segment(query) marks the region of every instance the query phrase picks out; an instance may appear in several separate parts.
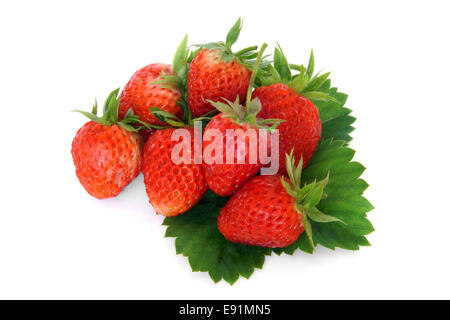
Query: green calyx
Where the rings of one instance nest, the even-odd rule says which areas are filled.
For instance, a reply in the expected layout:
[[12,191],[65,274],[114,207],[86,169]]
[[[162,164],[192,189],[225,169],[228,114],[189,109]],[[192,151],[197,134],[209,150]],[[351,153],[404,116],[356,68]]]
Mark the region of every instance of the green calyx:
[[[224,116],[232,118],[237,124],[242,124],[246,123],[262,129],[274,130],[283,120],[277,119],[260,119],[256,117],[261,110],[262,106],[260,100],[257,98],[251,99],[251,95],[254,83],[262,57],[264,51],[268,45],[264,43],[261,47],[255,62],[249,84],[247,95],[246,103],[245,107],[241,105],[239,96],[237,96],[234,102],[228,100],[224,98],[221,98],[227,103],[221,102],[217,102],[209,100],[207,101],[218,110],[224,114]],[[271,124],[271,126],[267,125]]]
[[197,52],[190,51],[187,45],[188,41],[188,37],[186,34],[176,51],[172,63],[173,75],[162,74],[160,80],[153,81],[152,83],[160,85],[162,88],[177,89],[181,94],[181,98],[177,102],[178,106],[183,110],[183,117],[182,121],[185,123],[190,123],[192,119],[192,115],[188,105],[187,88],[187,77],[189,69],[189,64],[195,56]]
[[150,107],[150,110],[155,117],[167,125],[161,126],[152,124],[151,127],[158,130],[160,129],[173,128],[182,128],[188,126],[194,127],[194,122],[199,121],[205,122],[210,120],[212,112],[206,114],[193,120],[191,111],[188,104],[187,87],[187,78],[189,69],[189,65],[199,50],[195,51],[190,51],[187,45],[188,40],[188,36],[186,35],[178,47],[174,56],[172,64],[174,75],[161,75],[161,80],[154,81],[151,83],[160,85],[163,88],[173,89],[174,87],[180,91],[181,97],[177,102],[178,106],[183,110],[183,116],[181,119],[176,116],[157,107]]
[[194,127],[194,122],[200,121],[202,123],[210,121],[212,116],[211,115],[216,112],[215,110],[204,115],[200,117],[194,118],[189,118],[189,121],[185,121],[184,119],[180,119],[176,116],[170,113],[155,107],[150,107],[150,110],[155,117],[159,120],[167,125],[163,126],[155,125],[149,125],[153,128],[159,130],[159,129],[174,128],[182,128],[187,126]]
[[[116,124],[120,125],[123,128],[131,132],[137,132],[141,127],[150,128],[150,126],[144,122],[140,121],[138,116],[134,114],[132,109],[130,108],[122,121],[118,121],[119,100],[118,96],[119,88],[117,88],[110,93],[104,104],[103,110],[103,114],[101,117],[97,116],[97,103],[96,99],[91,112],[82,111],[78,110],[74,110],[74,112],[78,112],[84,115],[91,120],[102,125],[108,126]],[[137,124],[141,125],[137,127],[134,126]]]
[[[231,28],[228,33],[225,42],[221,41],[198,45],[197,46],[201,48],[206,48],[210,50],[216,50],[220,51],[222,61],[227,62],[231,61],[236,60],[242,65],[249,69],[253,66],[258,53],[255,51],[259,48],[256,46],[251,46],[238,51],[239,52],[233,52],[231,48],[238,38],[240,34],[242,27],[242,20],[240,17],[236,22]],[[264,61],[264,65],[266,64]]]
[[[296,92],[309,99],[338,102],[335,98],[325,93],[318,90],[327,80],[330,74],[329,72],[322,74],[318,73],[314,75],[314,55],[312,49],[311,51],[308,65],[305,69],[304,65],[289,64],[283,51],[279,45],[274,52],[273,61],[273,65],[266,65],[261,75],[258,79],[261,85],[265,86],[278,83],[283,83],[287,85]],[[293,70],[297,74],[292,74]]]
[[295,158],[293,155],[293,148],[290,154],[286,154],[286,166],[290,182],[283,177],[281,178],[281,182],[290,196],[295,197],[295,207],[298,213],[302,215],[302,219],[305,231],[313,248],[315,247],[313,238],[312,227],[310,220],[319,223],[323,223],[338,222],[343,223],[343,221],[339,219],[321,212],[317,207],[322,198],[326,198],[324,190],[329,180],[329,176],[320,181],[315,181],[311,183],[301,186],[301,176],[303,164],[303,158],[301,158],[297,166],[295,166]]

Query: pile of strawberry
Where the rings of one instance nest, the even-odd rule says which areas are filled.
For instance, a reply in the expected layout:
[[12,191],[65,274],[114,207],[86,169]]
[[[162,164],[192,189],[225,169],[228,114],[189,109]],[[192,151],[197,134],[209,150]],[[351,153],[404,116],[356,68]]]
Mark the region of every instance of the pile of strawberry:
[[[79,181],[88,193],[98,199],[115,197],[142,171],[149,200],[156,213],[166,216],[167,236],[176,237],[177,252],[187,256],[194,271],[207,271],[215,282],[224,279],[232,284],[240,276],[249,277],[255,268],[262,267],[264,256],[272,252],[292,254],[297,248],[312,253],[318,243],[330,248],[358,249],[362,245],[369,245],[364,236],[374,231],[365,214],[373,208],[362,195],[368,184],[359,178],[363,170],[361,165],[351,161],[353,154],[347,145],[354,118],[349,116],[350,110],[343,107],[347,96],[330,87],[329,73],[314,75],[314,59],[312,52],[308,66],[289,64],[280,46],[275,49],[272,60],[263,54],[267,44],[248,47],[233,53],[232,46],[237,40],[242,26],[240,18],[227,34],[226,41],[194,46],[195,50],[189,50],[186,36],[175,53],[172,65],[151,64],[137,71],[119,94],[119,89],[114,90],[106,99],[101,117],[97,116],[97,102],[91,113],[79,111],[90,119],[77,133],[72,144],[72,155]],[[248,140],[234,140],[234,150],[240,150],[239,143],[244,144],[245,155],[234,152],[233,163],[225,161],[226,149],[231,147],[224,139],[219,142],[224,150],[222,163],[204,161],[192,152],[183,155],[184,162],[174,163],[171,157],[180,142],[172,137],[178,128],[185,128],[190,134],[191,151],[200,148],[204,154],[215,140],[206,138],[214,130],[222,132],[224,138],[228,129],[241,129],[244,134],[249,130],[279,130],[279,171],[272,175],[259,175],[261,168],[269,165],[257,158],[256,163],[248,161],[251,156]],[[258,137],[258,144],[266,144],[269,151],[272,145]],[[202,121],[203,127],[194,126],[195,121]]]

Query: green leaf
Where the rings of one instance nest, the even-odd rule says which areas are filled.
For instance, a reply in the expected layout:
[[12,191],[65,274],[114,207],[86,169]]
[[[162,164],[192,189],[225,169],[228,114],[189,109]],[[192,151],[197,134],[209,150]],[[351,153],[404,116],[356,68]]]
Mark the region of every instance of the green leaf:
[[338,102],[335,98],[331,96],[326,93],[317,91],[308,91],[301,94],[308,99],[319,101],[326,101],[330,100],[334,102]]
[[92,109],[91,113],[95,115],[97,115],[97,107],[98,109],[97,99],[95,99],[95,102]]
[[220,233],[217,227],[217,219],[221,207],[226,203],[227,199],[216,195],[212,191],[208,191],[199,204],[184,214],[177,217],[166,218],[162,224],[168,226],[166,233],[166,237],[176,237],[175,244],[177,254],[181,254],[188,258],[191,267],[193,271],[197,271],[208,272],[213,281],[217,282],[223,279],[232,285],[240,276],[249,278],[256,268],[261,269],[265,260],[265,255],[270,255],[271,250],[266,248],[248,246],[230,242]]
[[302,213],[303,218],[304,232],[305,234],[306,232],[307,239],[310,245],[313,249],[314,251],[315,245],[313,238],[313,232],[311,224],[306,214],[307,213]]
[[278,72],[274,67],[272,64],[270,64],[266,66],[264,70],[260,70],[260,71],[257,75],[257,81],[258,85],[262,85],[266,86],[270,85],[274,83],[280,83],[281,81],[281,77]]
[[260,102],[259,98],[255,97],[257,98],[252,99],[248,106],[247,104],[246,113],[248,115],[254,115],[254,116],[258,115],[262,108],[261,102]]
[[183,116],[181,120],[182,122],[189,125],[192,119],[192,115],[187,101],[188,100],[187,97],[183,97],[181,100],[177,101],[177,105],[180,107],[183,112]]
[[[360,246],[370,245],[365,236],[374,231],[373,227],[366,215],[373,207],[368,200],[363,197],[363,193],[368,186],[366,182],[360,178],[365,169],[360,163],[351,161],[354,155],[353,150],[345,146],[345,142],[330,139],[321,141],[307,168],[302,173],[303,181],[314,186],[313,181],[325,179],[329,173],[329,180],[324,190],[327,196],[318,203],[317,209],[330,219],[338,219],[343,222],[318,223],[313,220],[319,215],[310,216],[313,238],[314,242],[330,249],[340,248],[352,250],[358,250]],[[294,247],[310,253],[312,249],[299,240],[287,248],[275,249],[278,254],[284,253],[291,254]]]
[[162,122],[166,123],[172,126],[173,127],[184,127],[185,125],[179,118],[172,114],[168,112],[162,110],[156,107],[149,107],[149,109],[156,118]]
[[132,132],[137,132],[138,130],[131,125],[126,123],[127,122],[118,122],[119,125],[126,130]]
[[134,117],[135,116],[134,113],[133,109],[131,108],[130,107],[124,117],[124,120],[130,118]]
[[233,102],[225,98],[222,98],[232,109],[237,116],[238,114],[239,119],[243,119],[245,116],[245,110],[241,104],[240,105],[240,100],[239,95],[237,95],[235,101]]
[[319,185],[315,185],[314,187],[308,194],[305,198],[304,201],[304,206],[308,208],[312,208],[316,206],[320,201],[322,199],[323,191],[323,186]]
[[191,63],[192,61],[195,57],[202,49],[201,47],[195,50],[190,52],[189,55],[187,59],[187,63]]
[[[229,103],[217,102],[210,100],[208,100],[209,103],[215,108],[222,113],[226,114],[224,115],[235,116],[236,114],[236,110],[233,108],[232,107],[233,103],[229,101],[227,102]],[[242,116],[244,115],[243,111],[241,111],[237,116],[237,117]]]
[[335,217],[327,215],[321,212],[321,211],[314,207],[311,208],[306,210],[308,217],[313,221],[321,223],[337,222],[341,222],[343,221]]
[[304,232],[300,235],[299,239],[289,246],[284,248],[276,248],[271,250],[278,255],[280,255],[283,253],[290,255],[294,254],[298,249],[307,253],[311,254],[314,252],[315,246],[316,245],[311,244],[310,240],[305,232]]
[[327,80],[322,85],[318,90],[318,91],[326,94],[334,98],[336,101],[329,100],[327,101],[312,99],[314,105],[318,108],[320,117],[322,124],[322,140],[333,138],[336,140],[342,140],[347,143],[352,140],[350,134],[354,129],[351,125],[356,119],[350,116],[351,110],[344,107],[348,96],[344,93],[338,92],[337,88],[330,88],[331,81]]
[[309,80],[312,76],[314,72],[314,57],[313,50],[311,50],[310,55],[309,62],[307,67],[306,74],[306,75]]
[[242,21],[240,17],[232,27],[228,33],[226,39],[226,45],[227,49],[231,49],[231,47],[237,40],[239,36],[242,26]]
[[187,47],[188,36],[186,35],[178,47],[174,56],[173,61],[173,68],[174,74],[180,77],[183,77],[185,72],[187,71],[187,56],[188,52]]
[[290,62],[289,67],[293,70],[299,71],[299,72],[304,74],[305,72],[305,67],[303,65],[291,64]]
[[101,119],[96,115],[92,113],[80,110],[73,110],[73,112],[77,112],[82,114],[92,121],[99,123],[101,122]]
[[318,74],[311,79],[308,84],[304,89],[306,91],[315,91],[322,86],[322,85],[328,78],[330,74],[330,72],[320,75]]
[[274,66],[275,68],[278,72],[281,77],[282,80],[287,81],[291,80],[291,73],[289,65],[285,56],[280,46],[279,48],[275,48],[274,55]]
[[118,122],[118,116],[119,100],[118,95],[120,88],[117,88],[110,93],[105,103],[103,111],[102,120],[107,123],[109,124],[113,124]]
[[[330,249],[338,247],[351,250],[357,250],[361,246],[366,246],[370,244],[364,236],[373,231],[373,227],[367,219],[365,214],[373,208],[362,195],[368,184],[358,177],[365,171],[363,166],[356,162],[352,162],[354,151],[344,145],[343,141],[326,140],[321,142],[309,165],[302,173],[302,179],[312,185],[314,180],[325,179],[330,174],[328,183],[324,191],[328,195],[318,203],[318,209],[331,220],[340,219],[343,223],[338,222],[320,223],[315,222],[313,218],[319,220],[317,214],[309,218],[314,242]],[[270,255],[272,251],[279,255],[283,253],[292,254],[298,249],[311,254],[315,249],[305,231],[290,247],[270,249],[233,243],[227,240],[222,236],[217,227],[217,218],[221,207],[225,205],[228,199],[216,195],[212,192],[208,191],[198,205],[182,215],[172,218],[166,218],[163,224],[167,226],[166,237],[175,237],[176,252],[187,257],[193,271],[200,271],[207,272],[216,283],[222,279],[232,284],[241,276],[248,278],[256,268],[262,268],[266,255]]]
[[118,89],[113,90],[109,95],[106,100],[104,104],[103,113],[104,116],[107,112],[112,101],[115,101],[113,100],[117,99],[118,93],[120,89],[121,88],[116,88]]
[[124,118],[119,122],[118,119],[119,103],[119,99],[118,94],[120,89],[118,88],[110,93],[104,104],[102,117],[97,116],[97,101],[96,99],[91,113],[85,111],[75,110],[73,112],[78,112],[84,115],[92,121],[96,122],[102,125],[108,125],[119,124],[123,128],[131,132],[136,132],[142,127],[146,128],[151,129],[150,125],[142,121],[140,121],[138,116],[134,114],[132,108],[128,110]]
[[316,183],[314,180],[313,182],[305,184],[299,191],[298,197],[298,201],[304,201],[304,198],[315,188],[316,184]]
[[202,48],[206,48],[210,50],[217,50],[217,49],[221,50],[225,50],[225,44],[223,42],[219,41],[220,42],[214,42],[203,44],[195,45]]
[[297,244],[297,246],[300,250],[305,252],[311,254],[314,252],[315,248],[315,244],[311,243],[311,242],[306,234],[307,233],[302,233],[297,241],[292,245],[291,246],[295,247],[295,244]]
[[353,233],[346,227],[341,224],[333,223],[324,224],[318,223],[313,223],[314,235],[314,239],[320,244],[325,247],[333,250],[338,247],[349,250],[359,250],[360,246],[370,246],[370,244],[364,236],[360,236]]
[[289,195],[295,198],[297,196],[297,192],[293,185],[285,179],[284,175],[282,178],[281,176],[281,182],[284,187]]
[[[354,151],[344,145],[344,141],[334,141],[330,139],[321,142],[307,169],[303,173],[303,177],[308,180],[325,178],[329,171],[329,181],[324,191],[328,196],[321,200],[317,207],[322,213],[342,220],[345,225],[338,223],[329,223],[326,230],[335,230],[337,231],[321,235],[322,242],[318,239],[314,240],[323,245],[333,243],[335,247],[347,248],[351,247],[354,248],[362,242],[368,243],[360,239],[356,240],[351,234],[358,237],[366,235],[372,232],[373,228],[365,214],[374,208],[362,195],[367,187],[367,183],[363,180],[360,177],[364,170],[363,166],[356,162],[352,162]],[[335,232],[341,234],[348,234],[349,238],[341,237],[331,240]]]
[[294,91],[298,92],[302,92],[307,84],[307,79],[304,77],[300,75],[298,75],[293,79],[291,83],[291,87]]
[[350,116],[351,110],[347,109],[343,109],[346,113],[338,117],[331,119],[322,125],[322,138],[327,139],[332,137],[338,140],[342,140],[347,143],[353,139],[350,134],[354,129],[352,125],[356,120],[354,117]]

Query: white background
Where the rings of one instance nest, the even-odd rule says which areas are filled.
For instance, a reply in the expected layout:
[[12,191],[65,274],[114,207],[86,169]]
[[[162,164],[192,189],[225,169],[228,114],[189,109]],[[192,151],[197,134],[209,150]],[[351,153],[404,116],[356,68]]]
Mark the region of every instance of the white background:
[[[448,1],[229,1],[7,1],[0,3],[0,80],[2,120],[0,127],[0,298],[137,298],[170,299],[223,298],[268,299],[333,298],[450,298],[449,211],[448,134],[450,111],[448,87],[450,68]],[[148,203],[141,175],[116,199],[98,201],[89,196],[77,182],[70,153],[70,146],[76,131],[87,119],[68,111],[76,108],[89,109],[96,96],[100,103],[112,89],[124,85],[136,69],[153,62],[171,62],[173,52],[185,33],[189,33],[191,44],[224,39],[227,31],[239,16],[245,17],[244,27],[236,49],[266,41],[273,46],[278,40],[292,62],[306,63],[310,48],[315,50],[318,69],[332,71],[333,85],[350,94],[347,105],[357,118],[352,145],[357,151],[355,158],[368,168],[363,177],[371,186],[365,195],[376,207],[369,216],[376,229],[368,238],[373,245],[356,252],[320,249],[312,256],[298,252],[294,256],[268,257],[263,270],[257,270],[249,280],[242,278],[232,286],[224,282],[215,285],[206,273],[192,273],[185,257],[175,255],[174,239],[163,238],[165,228]]]

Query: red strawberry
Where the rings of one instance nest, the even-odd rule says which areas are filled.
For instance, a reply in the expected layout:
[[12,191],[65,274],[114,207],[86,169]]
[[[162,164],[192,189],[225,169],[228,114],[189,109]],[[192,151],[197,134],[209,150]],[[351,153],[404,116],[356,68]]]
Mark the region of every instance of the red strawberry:
[[218,101],[223,98],[234,101],[238,95],[241,99],[240,102],[245,102],[246,94],[251,73],[248,69],[235,60],[224,62],[222,59],[222,52],[218,50],[210,50],[205,48],[193,59],[188,76],[188,99],[191,110],[194,116],[200,116],[215,109],[207,100]]
[[238,37],[242,26],[240,18],[228,33],[226,43],[220,42],[203,45],[204,49],[199,52],[192,61],[189,70],[188,75],[187,92],[189,105],[193,115],[197,117],[215,109],[208,100],[216,102],[223,98],[233,101],[239,96],[242,104],[245,100],[251,74],[249,60],[257,55],[253,52],[257,47],[250,47],[242,50],[236,53],[232,53],[231,47],[236,41]]
[[288,246],[297,240],[300,235],[304,230],[302,217],[295,208],[295,198],[291,197],[281,183],[281,175],[274,175],[272,176],[262,176],[254,177],[237,192],[236,192],[222,209],[218,219],[218,227],[221,233],[230,241],[251,245],[276,248]]
[[321,136],[321,123],[318,110],[310,99],[325,100],[332,98],[321,92],[317,91],[320,87],[327,79],[329,73],[313,76],[314,60],[312,52],[309,64],[307,70],[302,66],[298,67],[300,74],[292,76],[286,59],[281,49],[276,48],[274,56],[275,66],[278,75],[262,80],[264,85],[256,89],[253,93],[253,97],[257,97],[261,101],[262,109],[259,116],[266,119],[275,118],[286,120],[278,126],[280,137],[279,149],[280,159],[280,173],[286,174],[285,159],[283,155],[294,149],[294,154],[297,159],[303,158],[304,167],[306,167],[316,148]]
[[181,98],[181,92],[175,86],[171,87],[153,83],[161,80],[166,76],[174,75],[171,66],[164,64],[151,64],[136,71],[124,88],[120,96],[119,119],[123,118],[130,108],[138,115],[141,120],[150,124],[156,124],[160,125],[162,123],[150,112],[149,107],[156,107],[177,116],[182,116],[182,109],[177,105],[177,101]]
[[[176,129],[172,128],[165,129],[156,131],[149,139],[144,147],[143,165],[142,170],[148,196],[151,204],[157,213],[169,217],[176,216],[185,212],[199,201],[207,189],[207,186],[201,163],[195,165],[193,152],[185,155],[181,152],[181,156],[187,157],[187,164],[181,163],[176,165],[171,158],[173,148],[181,142],[171,140],[172,135]],[[190,135],[191,139],[190,144],[191,150],[194,150],[194,128],[187,128],[185,129]]]
[[[205,171],[206,180],[210,189],[219,195],[224,196],[230,195],[241,187],[248,179],[257,174],[262,165],[258,152],[260,143],[267,143],[267,141],[260,141],[259,133],[259,129],[266,128],[256,117],[261,108],[261,105],[258,99],[250,100],[250,95],[249,93],[245,109],[240,105],[238,97],[234,102],[227,101],[227,104],[220,102],[211,102],[221,113],[213,117],[205,129],[203,140],[204,162],[203,166]],[[250,83],[252,83],[256,74],[261,57],[266,45],[264,44],[258,56]],[[234,150],[230,149],[231,145],[227,145],[227,133],[234,132],[233,142]],[[253,133],[256,143],[256,147],[253,151],[250,147],[250,137]],[[227,159],[227,152],[231,155],[232,164]],[[216,155],[216,150],[223,153],[220,155]],[[239,153],[238,150],[244,150],[244,154]],[[216,136],[218,132],[221,136]],[[217,142],[216,139],[222,139]],[[240,128],[240,132],[236,131]]]
[[[257,174],[262,165],[258,158],[255,164],[249,161],[250,157],[249,139],[244,139],[240,140],[236,137],[234,140],[234,149],[233,164],[226,164],[226,150],[228,146],[226,144],[226,130],[233,130],[242,129],[242,133],[245,134],[252,129],[257,133],[259,128],[255,125],[244,123],[239,123],[234,120],[224,113],[220,113],[213,117],[206,127],[204,137],[209,135],[208,131],[213,130],[218,130],[222,135],[222,142],[217,142],[223,145],[222,150],[224,150],[222,159],[222,163],[213,163],[209,164],[204,162],[203,166],[205,171],[205,175],[209,188],[217,194],[223,196],[229,196],[238,189],[250,178]],[[241,157],[245,159],[243,164],[237,163],[238,156],[237,151],[240,143],[244,143],[245,154]],[[217,143],[214,136],[211,140],[204,138],[203,145],[204,151]],[[236,105],[240,106],[237,100]],[[258,140],[258,148],[260,143]]]
[[218,220],[218,227],[220,231],[228,240],[249,245],[274,248],[287,246],[295,242],[305,229],[313,248],[312,231],[309,219],[322,223],[341,220],[321,213],[316,207],[323,195],[323,191],[329,179],[309,184],[300,189],[300,181],[302,160],[296,169],[293,164],[292,152],[286,159],[290,180],[280,175],[254,177],[235,193],[221,210]]
[[81,112],[91,120],[78,130],[72,144],[72,155],[78,179],[87,192],[95,198],[102,199],[116,196],[140,173],[142,152],[141,141],[135,130],[130,124],[135,122],[139,119],[130,112],[119,123],[117,114],[119,103],[117,96],[119,89],[112,92],[105,103],[104,113],[102,118],[96,116],[97,105],[95,104],[92,113]]
[[[294,147],[296,158],[304,157],[304,166],[306,167],[317,146],[321,136],[321,123],[317,109],[311,101],[297,93],[287,85],[283,84],[275,84],[268,86],[263,86],[254,90],[253,97],[259,98],[262,105],[262,109],[259,116],[263,118],[277,118],[285,120],[278,128],[280,133],[279,154],[283,155]],[[286,174],[284,157],[280,156],[280,173]]]

